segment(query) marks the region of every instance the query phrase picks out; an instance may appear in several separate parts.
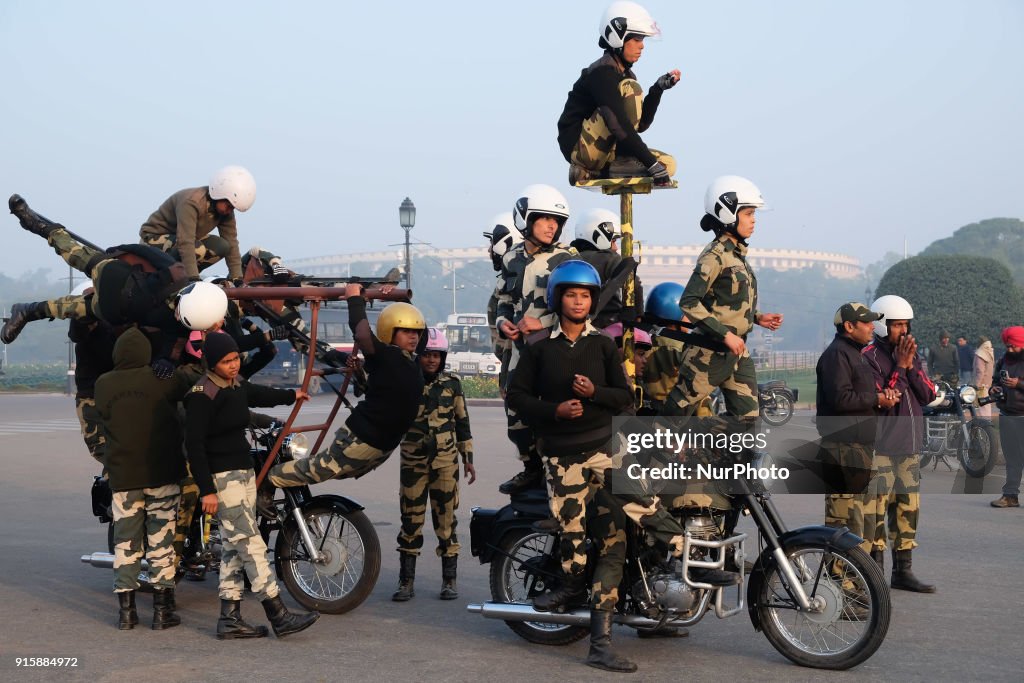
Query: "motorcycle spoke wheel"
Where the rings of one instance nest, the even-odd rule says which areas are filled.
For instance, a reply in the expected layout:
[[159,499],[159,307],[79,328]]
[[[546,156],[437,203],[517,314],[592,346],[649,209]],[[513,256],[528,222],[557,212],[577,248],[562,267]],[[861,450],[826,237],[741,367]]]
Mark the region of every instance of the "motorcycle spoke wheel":
[[958,440],[957,449],[958,458],[966,474],[971,477],[978,478],[987,476],[994,467],[996,459],[996,441],[994,428],[986,422],[972,421],[968,428],[969,443],[965,444],[962,438]]
[[340,614],[355,608],[368,597],[379,575],[380,563],[380,548],[376,532],[369,520],[361,511],[347,512],[330,504],[310,506],[303,515],[317,550],[324,556],[320,562],[311,561],[313,554],[305,545],[293,520],[279,533],[274,555],[283,582],[291,595],[305,607],[327,613]]
[[[510,532],[503,538],[491,563],[490,576],[490,585],[492,600],[503,603],[516,604],[531,604],[532,598],[547,589],[548,576],[533,569],[540,566],[546,572],[558,572],[559,568],[556,559],[544,554],[550,535],[519,528]],[[578,641],[589,633],[587,628],[579,626],[533,622],[505,621],[510,629],[530,642],[551,645],[563,645]]]
[[757,607],[765,634],[776,649],[792,661],[805,666],[828,669],[846,669],[861,663],[873,654],[883,641],[888,628],[891,609],[889,592],[880,570],[867,554],[857,548],[847,551],[833,551],[827,547],[804,546],[786,550],[801,586],[814,605],[813,611],[801,610],[789,593],[785,577],[774,562],[768,567],[759,591]]
[[784,393],[777,392],[773,392],[773,401],[769,404],[762,407],[761,416],[764,422],[772,426],[778,427],[784,425],[792,418],[794,410],[793,402],[790,396]]

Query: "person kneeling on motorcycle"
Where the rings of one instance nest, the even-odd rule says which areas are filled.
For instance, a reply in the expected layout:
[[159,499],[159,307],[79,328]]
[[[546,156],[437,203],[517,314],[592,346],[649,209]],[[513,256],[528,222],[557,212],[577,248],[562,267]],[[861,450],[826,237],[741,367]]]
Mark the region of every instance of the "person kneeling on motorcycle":
[[[559,552],[565,580],[561,586],[534,599],[535,608],[542,611],[557,610],[585,598],[587,506],[602,488],[613,464],[608,446],[612,436],[612,418],[630,406],[633,398],[614,342],[590,324],[601,283],[595,268],[580,260],[569,260],[556,267],[549,276],[546,299],[550,308],[560,314],[555,328],[530,335],[513,377],[508,396],[509,405],[529,419],[537,433],[537,446],[546,461],[551,512],[561,525]],[[602,670],[635,672],[636,665],[610,651],[611,624],[624,562],[625,538],[621,524],[599,524],[607,533],[595,534],[602,547],[593,574],[591,620],[591,648],[586,663]],[[624,511],[637,522],[651,527],[653,520],[671,520],[657,505],[656,498],[643,508],[630,500]],[[676,524],[666,540],[680,548],[682,531]],[[614,496],[602,497],[619,508],[625,502]]]
[[217,626],[217,639],[266,637],[267,630],[265,626],[254,627],[242,620],[240,606],[244,589],[242,571],[248,576],[253,592],[259,595],[276,636],[281,637],[304,630],[319,618],[319,612],[292,613],[284,605],[267,558],[267,547],[255,523],[256,484],[252,458],[246,432],[250,419],[249,406],[274,406],[309,399],[305,391],[277,389],[252,384],[239,378],[240,360],[237,344],[228,334],[215,333],[207,335],[202,351],[207,372],[186,395],[186,449],[192,473],[200,489],[202,510],[208,514],[217,514],[221,527],[223,548],[220,578],[221,613]]

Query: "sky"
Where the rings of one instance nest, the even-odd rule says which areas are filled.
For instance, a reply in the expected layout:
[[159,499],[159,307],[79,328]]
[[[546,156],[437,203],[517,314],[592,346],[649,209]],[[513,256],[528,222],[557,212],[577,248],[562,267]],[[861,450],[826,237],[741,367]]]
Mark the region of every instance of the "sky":
[[[598,24],[608,2],[392,2],[92,2],[5,0],[0,3],[0,135],[0,194],[21,193],[35,209],[101,246],[137,241],[138,227],[167,196],[184,187],[205,185],[215,170],[231,163],[248,167],[257,179],[257,202],[238,219],[242,249],[259,244],[288,258],[380,249],[404,240],[397,208],[407,195],[418,207],[413,239],[438,247],[477,246],[496,213],[509,210],[525,185],[548,182],[566,195],[575,216],[592,207],[616,208],[618,200],[567,186],[567,165],[556,146],[556,121],[580,69],[599,57]],[[914,253],[965,224],[992,217],[1024,217],[1024,87],[1019,35],[1024,27],[1024,3],[1009,0],[719,1],[648,0],[645,5],[663,30],[661,39],[649,42],[634,69],[645,88],[673,67],[682,70],[681,83],[665,95],[645,142],[676,157],[680,188],[635,199],[636,237],[651,244],[697,244],[707,240],[698,227],[706,186],[719,174],[741,174],[758,184],[771,210],[760,214],[752,246],[837,251],[872,263],[889,251]],[[5,214],[0,219],[0,272],[14,277],[37,268],[65,269],[46,245]]]

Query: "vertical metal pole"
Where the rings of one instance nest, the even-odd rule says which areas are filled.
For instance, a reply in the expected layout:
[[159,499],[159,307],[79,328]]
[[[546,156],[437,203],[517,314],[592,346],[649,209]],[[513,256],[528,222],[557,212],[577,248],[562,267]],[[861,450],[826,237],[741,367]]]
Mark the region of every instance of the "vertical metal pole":
[[[627,191],[620,194],[620,218],[622,234],[621,254],[624,259],[633,256],[632,194]],[[627,375],[631,377],[635,374],[634,351],[634,338],[632,326],[624,324],[623,335],[623,342],[624,358]],[[623,288],[623,305],[628,309],[635,304],[635,276],[631,274]]]
[[453,264],[452,269],[452,312],[453,316],[457,311],[456,294],[456,289],[455,270]]
[[405,227],[405,258],[406,280],[407,289],[412,289],[411,269],[410,250],[410,235],[409,237],[410,229]]
[[[68,353],[68,364],[66,376],[66,394],[70,395],[74,393],[73,347],[73,343],[69,337],[67,341]],[[74,269],[69,265],[69,287],[68,294],[72,294],[74,287]]]

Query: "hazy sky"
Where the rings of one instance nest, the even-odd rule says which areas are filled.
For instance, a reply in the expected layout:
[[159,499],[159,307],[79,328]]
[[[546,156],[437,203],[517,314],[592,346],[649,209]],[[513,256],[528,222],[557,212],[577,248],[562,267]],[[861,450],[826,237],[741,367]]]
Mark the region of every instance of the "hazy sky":
[[[100,245],[137,241],[138,226],[172,191],[205,184],[214,170],[231,162],[249,167],[258,183],[257,203],[239,218],[242,247],[261,244],[289,258],[380,248],[403,239],[396,208],[409,195],[419,210],[413,237],[441,246],[478,245],[494,214],[509,209],[522,186],[542,181],[563,190],[576,214],[595,205],[615,209],[617,200],[567,187],[565,163],[555,143],[555,123],[579,70],[598,57],[597,26],[607,2],[235,2],[58,2],[3,0],[0,4],[0,135],[0,194],[22,193],[34,207]],[[870,262],[908,242],[912,253],[968,222],[999,216],[1024,217],[1024,60],[1020,51],[1024,4],[1010,0],[729,1],[648,0],[645,4],[664,31],[661,41],[649,42],[636,70],[645,88],[671,67],[682,69],[682,83],[666,94],[646,142],[678,158],[680,188],[636,200],[636,235],[653,244],[693,244],[707,238],[697,227],[705,187],[717,174],[741,174],[757,182],[773,210],[760,216],[753,245],[841,251]],[[16,276],[32,268],[62,266],[40,239],[25,232],[6,214],[1,219],[0,272]]]

